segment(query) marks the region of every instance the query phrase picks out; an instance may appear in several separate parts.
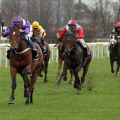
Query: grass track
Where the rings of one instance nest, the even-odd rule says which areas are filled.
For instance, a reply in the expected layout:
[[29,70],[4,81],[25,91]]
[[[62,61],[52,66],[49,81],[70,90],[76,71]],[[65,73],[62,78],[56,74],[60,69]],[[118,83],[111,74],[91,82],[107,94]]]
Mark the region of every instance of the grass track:
[[[110,69],[109,60],[109,59],[105,58],[101,59],[93,60],[90,66],[88,74],[85,82],[84,87],[82,90],[81,95],[76,95],[75,92],[76,92],[72,85],[67,84],[67,82],[62,81],[61,87],[58,89],[55,85],[56,70],[57,64],[52,62],[49,66],[49,70],[48,74],[49,82],[46,84],[43,83],[43,78],[39,78],[36,83],[34,94],[34,104],[28,106],[24,105],[25,100],[23,96],[23,82],[20,77],[19,75],[17,78],[17,87],[15,95],[16,96],[15,103],[14,105],[8,105],[8,99],[11,92],[11,79],[9,73],[9,68],[0,68],[0,120],[120,120],[120,79],[119,77],[115,77],[114,75],[110,73]],[[92,87],[92,91],[87,90]]]

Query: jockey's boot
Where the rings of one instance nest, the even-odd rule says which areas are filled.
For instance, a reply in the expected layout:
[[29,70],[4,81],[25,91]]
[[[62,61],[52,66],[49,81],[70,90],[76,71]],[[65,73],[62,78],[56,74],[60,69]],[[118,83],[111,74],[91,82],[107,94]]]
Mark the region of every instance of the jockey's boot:
[[41,42],[41,47],[43,54],[46,54],[47,52],[47,50],[44,44],[44,41],[42,37]]
[[31,40],[27,40],[28,47],[29,46],[32,50],[32,56],[34,60],[37,59],[38,59],[38,52],[36,48],[34,46],[33,42]]

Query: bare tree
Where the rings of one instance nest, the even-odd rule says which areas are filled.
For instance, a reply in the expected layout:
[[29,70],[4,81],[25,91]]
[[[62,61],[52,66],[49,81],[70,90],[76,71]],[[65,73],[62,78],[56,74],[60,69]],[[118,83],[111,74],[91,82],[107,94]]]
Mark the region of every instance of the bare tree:
[[91,13],[90,11],[91,17],[91,21],[92,27],[93,25],[96,30],[97,34],[97,35],[101,37],[105,37],[109,36],[110,30],[111,30],[111,26],[113,18],[112,12],[111,7],[112,9],[111,4],[112,3],[108,0],[103,1],[105,0],[94,0],[94,7],[93,5],[90,9]]

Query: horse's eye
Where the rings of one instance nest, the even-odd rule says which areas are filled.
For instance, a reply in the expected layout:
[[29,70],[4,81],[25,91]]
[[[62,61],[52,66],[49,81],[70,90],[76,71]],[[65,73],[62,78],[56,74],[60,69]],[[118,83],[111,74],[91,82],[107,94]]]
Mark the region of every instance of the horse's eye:
[[13,35],[15,35],[15,32],[13,32]]

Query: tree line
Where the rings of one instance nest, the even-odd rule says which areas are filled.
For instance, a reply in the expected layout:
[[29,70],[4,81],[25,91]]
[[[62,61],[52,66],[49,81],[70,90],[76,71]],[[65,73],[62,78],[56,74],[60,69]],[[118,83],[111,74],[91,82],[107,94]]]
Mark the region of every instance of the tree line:
[[8,26],[13,16],[18,15],[19,15],[28,20],[32,23],[35,20],[39,21],[40,23],[46,31],[47,33],[47,38],[49,42],[53,42],[56,40],[56,36],[57,30],[58,29],[62,27],[66,24],[68,20],[73,18],[77,19],[78,23],[82,26],[85,32],[86,40],[91,41],[96,38],[105,38],[109,37],[109,35],[113,28],[115,23],[120,20],[120,1],[116,2],[113,2],[109,0],[93,0],[93,4],[89,6],[84,4],[81,0],[79,0],[79,2],[75,4],[73,0],[1,0],[1,2],[0,21],[5,20],[6,25]]

